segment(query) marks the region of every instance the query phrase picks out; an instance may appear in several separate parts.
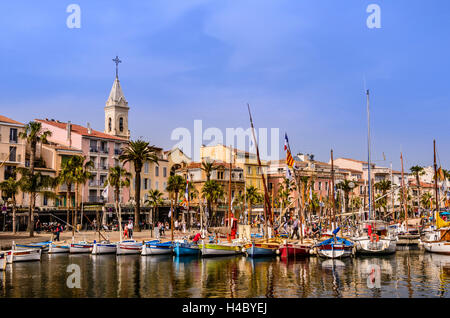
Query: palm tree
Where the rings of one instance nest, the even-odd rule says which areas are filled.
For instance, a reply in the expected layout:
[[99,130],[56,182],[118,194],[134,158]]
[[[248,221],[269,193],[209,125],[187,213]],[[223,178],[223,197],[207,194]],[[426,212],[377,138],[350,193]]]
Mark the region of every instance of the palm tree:
[[248,202],[249,210],[249,217],[248,215],[249,224],[250,224],[252,208],[252,205],[255,204],[260,203],[262,200],[262,195],[257,188],[253,186],[250,186],[246,188],[246,197]]
[[173,218],[177,217],[176,213],[178,204],[178,194],[184,190],[186,185],[186,181],[182,176],[178,175],[174,175],[169,177],[166,189],[169,193],[172,193],[175,200],[175,204],[174,209],[175,211],[172,212],[172,218]]
[[149,142],[139,139],[135,141],[130,141],[127,146],[123,149],[119,159],[124,165],[128,162],[133,163],[135,172],[135,228],[137,232],[141,231],[139,222],[140,214],[140,205],[141,173],[144,162],[152,162],[158,165],[158,158],[156,154],[154,146],[150,146]]
[[123,168],[119,166],[109,168],[108,176],[105,183],[105,186],[110,185],[114,190],[115,207],[116,213],[118,217],[120,232],[122,231],[121,208],[119,204],[119,200],[120,192],[121,188],[125,187],[129,187],[130,183],[131,174]]
[[377,197],[378,201],[377,200],[378,207],[382,207],[383,208],[385,217],[386,217],[387,211],[387,191],[391,189],[391,181],[387,180],[382,180],[374,184],[375,189],[376,189],[382,192],[381,195]]
[[410,168],[411,173],[413,173],[414,174],[416,178],[417,189],[418,191],[417,196],[418,208],[420,212],[420,200],[421,196],[420,189],[420,176],[425,174],[424,168],[418,165],[415,165]]
[[202,170],[206,173],[207,181],[210,181],[210,179],[212,171],[216,170],[218,168],[214,167],[215,161],[210,162],[208,161],[203,161],[201,165],[201,170]]
[[429,192],[427,192],[423,194],[421,198],[421,202],[422,206],[426,209],[430,209],[431,208],[431,204],[433,197]]
[[2,191],[2,195],[6,198],[11,199],[12,207],[12,211],[13,225],[12,223],[13,230],[13,234],[17,233],[16,232],[16,195],[19,189],[20,185],[20,181],[16,181],[15,178],[11,177],[9,179],[0,183],[0,190]]
[[[218,201],[224,198],[225,194],[224,190],[221,184],[214,180],[208,180],[210,181],[206,181],[202,188],[202,193],[203,197],[207,199],[208,203],[210,207],[214,202],[215,208],[217,208]],[[216,209],[213,209],[208,208],[209,213],[213,213],[211,215],[210,221],[215,219],[216,213]]]
[[158,218],[159,218],[159,214],[158,207],[162,205],[163,203],[163,193],[156,189],[152,190],[152,188],[149,192],[148,200],[145,202],[147,203],[153,207],[152,212],[152,224],[153,222],[152,231],[152,238],[153,236],[153,231],[155,227],[155,224]]
[[352,191],[352,187],[350,187],[350,183],[353,181],[348,180],[344,180],[337,184],[336,183],[336,188],[344,191],[345,213],[346,212],[348,211],[349,193]]
[[79,198],[78,194],[80,185],[84,185],[85,183],[93,178],[93,174],[88,170],[94,168],[94,163],[90,160],[87,161],[85,156],[75,156],[70,159],[71,161],[72,159],[75,172],[74,176],[75,186],[75,224],[79,223],[78,222],[78,206]]
[[[40,192],[44,195],[48,197],[55,197],[54,191],[49,191],[56,187],[57,182],[57,178],[53,178],[47,175],[44,175],[39,172],[32,174],[29,168],[17,168],[21,175],[20,184],[20,188],[24,193],[28,193],[30,196],[30,201],[35,202],[37,194]],[[30,217],[33,223],[30,229],[30,223],[29,221],[28,228],[31,237],[35,236],[34,235],[34,218],[32,213]]]
[[[40,122],[32,121],[25,125],[24,131],[19,133],[19,138],[26,140],[26,142],[30,147],[31,152],[30,155],[30,169],[31,176],[34,176],[35,161],[36,153],[36,148],[38,143],[48,143],[47,138],[53,134],[48,130],[44,131]],[[30,237],[34,236],[34,219],[35,197],[35,193],[30,193],[30,206],[28,222],[28,230],[30,233]]]
[[[76,175],[76,171],[78,163],[78,159],[72,159],[75,157],[71,157],[67,160],[62,162],[60,171],[57,177],[58,183],[62,185],[66,185],[67,218],[66,220],[67,224],[70,224],[69,219],[71,204],[70,204],[72,197],[71,193],[72,191],[72,186],[77,180]],[[75,226],[72,212],[72,235],[74,235],[74,226]]]

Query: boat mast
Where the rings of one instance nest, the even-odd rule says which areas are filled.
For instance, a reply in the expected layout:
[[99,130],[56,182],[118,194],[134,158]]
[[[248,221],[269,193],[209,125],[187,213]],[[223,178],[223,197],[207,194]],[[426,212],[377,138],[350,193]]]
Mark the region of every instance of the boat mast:
[[267,217],[268,213],[270,216],[271,212],[271,209],[269,197],[267,191],[266,183],[264,174],[262,168],[260,159],[259,152],[258,144],[256,138],[255,131],[254,127],[250,110],[249,104],[247,104],[253,136],[256,149],[258,164],[258,165],[260,169],[263,181],[264,191],[265,202],[264,207],[265,232],[264,236],[267,238],[268,231]]
[[333,151],[331,148],[331,182],[332,200],[332,216],[331,225],[332,231],[334,230],[335,214],[335,202],[334,183],[335,174],[334,169],[334,164]]
[[[230,144],[230,154],[229,173],[229,180],[228,199],[229,206],[228,211],[228,226],[231,231],[231,218],[232,208],[232,204],[231,199],[232,201],[231,190],[231,184],[232,180],[231,176],[232,172],[232,148]],[[231,237],[230,235],[229,237]]]
[[370,140],[370,107],[369,94],[369,90],[366,91],[367,101],[367,110],[368,130],[368,176],[369,190],[368,194],[369,202],[369,212],[368,219],[370,220],[372,216],[372,199],[371,195],[372,191],[371,186],[371,161]]
[[391,187],[391,196],[392,212],[391,212],[394,219],[395,219],[395,215],[394,210],[395,210],[394,201],[394,195],[393,182],[393,178],[392,161],[390,164],[390,169]]
[[404,178],[403,158],[402,153],[401,152],[401,157],[402,175],[402,190],[403,194],[402,199],[404,207],[405,213],[405,219],[406,233],[408,229],[407,222],[408,215],[407,206],[407,197],[406,199],[407,193],[405,193]]
[[438,214],[439,216],[439,198],[438,185],[437,172],[436,153],[436,142],[434,139],[433,143],[434,153],[434,170],[435,174],[434,178],[435,188],[436,212],[436,214],[434,218],[436,225],[437,219]]

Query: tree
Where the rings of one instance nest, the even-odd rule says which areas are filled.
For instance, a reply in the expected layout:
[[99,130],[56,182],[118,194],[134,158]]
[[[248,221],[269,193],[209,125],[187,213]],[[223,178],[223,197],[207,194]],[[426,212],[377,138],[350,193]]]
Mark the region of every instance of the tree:
[[119,166],[111,167],[110,166],[107,179],[105,183],[106,186],[109,185],[114,189],[114,195],[116,215],[118,216],[120,231],[121,233],[122,231],[121,208],[119,204],[119,200],[120,192],[123,187],[129,187],[130,183],[131,174],[123,168]]
[[[219,200],[224,198],[225,194],[223,187],[216,181],[214,180],[208,180],[210,181],[206,181],[202,188],[202,193],[203,197],[205,197],[210,204],[214,204],[216,208]],[[207,210],[211,213],[211,217],[210,221],[214,219],[216,215],[216,209],[212,209],[213,210]]]
[[179,192],[181,192],[185,189],[186,185],[186,181],[182,176],[178,175],[174,175],[169,177],[166,189],[169,193],[172,193],[175,200],[174,210],[175,210],[172,216],[174,218],[178,216],[176,213],[178,204],[178,198]]
[[[78,194],[80,185],[84,185],[87,181],[93,179],[93,174],[88,170],[94,168],[94,163],[90,160],[87,161],[87,158],[84,156],[74,156],[69,159],[72,160],[72,165],[75,170],[74,172],[75,194],[75,221],[73,222],[75,225],[78,224],[78,206],[79,198]],[[74,235],[74,228],[73,233]]]
[[374,184],[375,189],[381,191],[381,195],[380,195],[375,199],[379,199],[376,202],[376,207],[383,208],[385,217],[386,217],[387,211],[387,191],[391,189],[391,181],[387,180],[382,180]]
[[72,191],[72,187],[77,180],[76,175],[76,171],[78,164],[78,160],[71,157],[67,160],[62,162],[60,171],[57,177],[58,184],[62,185],[66,185],[66,189],[67,215],[66,220],[67,224],[72,223],[72,235],[74,235],[75,227],[73,215],[72,211],[72,222],[69,222],[69,216],[71,208]]
[[421,202],[422,206],[426,209],[430,209],[431,207],[431,203],[433,199],[433,196],[428,192],[427,192],[423,194],[421,198]]
[[153,207],[152,212],[152,224],[153,222],[152,231],[152,237],[153,235],[153,229],[155,228],[155,224],[156,222],[159,218],[159,214],[158,207],[162,205],[163,203],[163,193],[156,189],[150,189],[149,192],[148,200],[145,202]]
[[253,186],[250,186],[246,188],[246,198],[248,202],[249,209],[249,213],[248,217],[249,223],[250,224],[251,217],[252,211],[252,205],[256,204],[261,203],[263,199],[262,195],[257,188]]
[[410,168],[411,173],[412,173],[415,175],[416,179],[417,190],[418,190],[417,196],[418,208],[420,212],[420,201],[421,195],[420,188],[421,190],[420,181],[420,176],[424,175],[425,173],[424,168],[418,165],[415,165]]
[[344,194],[345,210],[346,213],[348,211],[349,193],[352,192],[352,187],[350,187],[350,184],[353,182],[349,180],[344,180],[335,185],[337,189],[339,189],[343,190]]
[[20,185],[20,181],[16,181],[15,178],[11,177],[9,179],[0,183],[0,189],[2,192],[2,196],[8,198],[6,199],[11,199],[12,209],[12,217],[13,221],[12,225],[13,229],[12,230],[14,235],[16,232],[16,195],[19,189]]
[[143,140],[139,139],[135,141],[130,141],[127,146],[123,149],[119,159],[124,165],[128,162],[133,163],[135,172],[135,228],[138,233],[140,230],[139,217],[140,219],[140,205],[141,175],[142,167],[145,161],[152,162],[158,165],[158,158],[154,146],[150,146],[149,142]]
[[[46,196],[54,198],[56,196],[52,190],[56,187],[57,183],[57,178],[53,178],[47,175],[44,175],[40,172],[32,174],[30,169],[26,168],[17,168],[21,175],[20,184],[20,188],[24,193],[28,193],[30,196],[30,203],[31,201],[35,202],[37,194],[41,193]],[[29,227],[30,237],[34,237],[34,220],[33,213],[31,213],[30,217],[33,223],[31,229]],[[30,222],[27,226],[30,227]]]
[[210,162],[208,161],[203,161],[201,165],[201,170],[203,170],[204,171],[206,175],[207,181],[209,181],[211,176],[212,171],[216,170],[218,168],[214,167],[215,161]]
[[[19,138],[26,140],[26,142],[30,147],[30,176],[34,176],[35,171],[34,170],[35,166],[36,148],[38,143],[48,143],[47,138],[53,134],[48,130],[44,131],[40,122],[32,121],[25,125],[24,131],[19,133]],[[30,205],[28,223],[28,230],[30,234],[30,238],[34,236],[34,219],[35,197],[35,193],[30,193]]]

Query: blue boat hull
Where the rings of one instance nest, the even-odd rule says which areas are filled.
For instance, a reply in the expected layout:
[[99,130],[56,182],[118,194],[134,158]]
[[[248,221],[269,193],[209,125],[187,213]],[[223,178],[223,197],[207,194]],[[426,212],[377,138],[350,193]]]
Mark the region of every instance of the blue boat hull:
[[198,255],[199,255],[200,251],[201,250],[197,247],[190,247],[184,244],[181,245],[177,243],[174,249],[176,256]]
[[276,255],[276,250],[274,249],[260,248],[253,246],[247,250],[247,252],[248,256],[252,257],[267,256],[272,256]]

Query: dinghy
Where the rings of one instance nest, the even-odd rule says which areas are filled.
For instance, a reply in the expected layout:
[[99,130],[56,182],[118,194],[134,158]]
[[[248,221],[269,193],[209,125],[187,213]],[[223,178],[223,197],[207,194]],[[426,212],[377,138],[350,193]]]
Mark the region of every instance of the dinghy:
[[112,254],[116,253],[117,249],[117,243],[111,243],[108,241],[103,241],[99,243],[98,244],[95,240],[94,242],[92,252],[93,255],[106,254]]
[[116,253],[118,255],[123,255],[140,254],[142,250],[142,246],[143,246],[142,242],[137,242],[134,240],[128,240],[126,241],[122,241],[117,244]]
[[238,243],[231,242],[206,243],[203,240],[201,244],[199,244],[199,248],[201,249],[202,257],[216,256],[235,255],[240,254],[242,248],[240,244]]
[[44,252],[48,252],[49,248],[49,245],[53,242],[49,241],[46,241],[42,242],[33,243],[23,244],[14,244],[17,250],[18,249],[41,249],[43,253]]
[[40,249],[21,249],[19,250],[11,250],[7,251],[7,263],[11,263],[29,261],[39,261],[41,260],[41,256],[42,250]]
[[180,257],[181,256],[189,256],[198,255],[200,254],[200,250],[198,244],[188,242],[185,240],[183,241],[179,241],[175,242],[174,253],[175,251],[176,256]]
[[310,255],[310,252],[313,245],[312,242],[303,242],[305,243],[297,242],[286,242],[281,245],[280,246],[278,252],[280,255],[282,259],[297,258],[306,257]]
[[154,241],[149,241],[145,243],[146,244],[142,247],[142,251],[141,255],[144,256],[153,255],[172,254],[172,251],[173,245],[172,241],[164,242],[159,241],[161,240],[152,240]]
[[69,253],[70,251],[70,245],[68,244],[57,244],[53,243],[49,245],[49,249],[48,253],[50,254],[63,253]]
[[93,243],[90,243],[82,241],[82,242],[70,244],[70,249],[69,249],[71,254],[86,253],[91,253],[93,248]]

